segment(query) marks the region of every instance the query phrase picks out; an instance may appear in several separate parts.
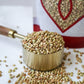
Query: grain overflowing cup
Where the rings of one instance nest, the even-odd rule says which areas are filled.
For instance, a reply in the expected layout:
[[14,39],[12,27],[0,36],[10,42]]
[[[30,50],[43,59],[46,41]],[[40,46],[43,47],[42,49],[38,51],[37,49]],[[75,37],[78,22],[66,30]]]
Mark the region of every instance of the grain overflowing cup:
[[62,63],[62,60],[64,52],[64,41],[61,35],[57,33],[46,31],[33,32],[33,33],[26,35],[28,36],[24,36],[20,34],[19,34],[14,30],[1,26],[0,27],[0,34],[4,35],[9,37],[16,38],[16,37],[22,39],[23,51],[23,59],[26,65],[31,68],[37,70],[44,71],[51,70],[57,67],[58,66]]
[[60,34],[55,33],[53,32],[45,31],[41,31],[39,32],[35,32],[31,34],[30,34],[26,37],[25,38],[23,41],[23,49],[24,57],[24,61],[26,64],[28,66],[33,69],[38,70],[44,71],[49,70],[51,70],[55,68],[61,64],[62,62],[62,60],[64,52],[64,43],[63,39]]

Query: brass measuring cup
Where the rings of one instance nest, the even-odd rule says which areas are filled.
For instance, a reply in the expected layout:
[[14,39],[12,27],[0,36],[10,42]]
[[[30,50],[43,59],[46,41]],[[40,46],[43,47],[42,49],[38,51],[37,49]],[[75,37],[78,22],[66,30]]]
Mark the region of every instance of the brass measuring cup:
[[[23,48],[23,60],[24,62],[28,67],[36,70],[45,71],[51,70],[59,66],[62,62],[62,60],[64,52],[64,48],[63,48],[57,52],[56,53],[44,55],[45,54],[34,54],[34,53],[27,50]],[[17,38],[23,39],[27,36],[24,36],[20,34],[19,34],[14,30],[1,26],[0,27],[0,34],[10,37],[15,38]]]

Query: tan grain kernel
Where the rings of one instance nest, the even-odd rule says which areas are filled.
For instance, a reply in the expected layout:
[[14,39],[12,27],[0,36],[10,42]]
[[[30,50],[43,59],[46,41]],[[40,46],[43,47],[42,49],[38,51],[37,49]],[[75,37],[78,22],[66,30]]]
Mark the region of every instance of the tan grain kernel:
[[77,75],[77,79],[80,79],[79,75],[78,77]]
[[11,80],[8,80],[8,83],[11,83]]

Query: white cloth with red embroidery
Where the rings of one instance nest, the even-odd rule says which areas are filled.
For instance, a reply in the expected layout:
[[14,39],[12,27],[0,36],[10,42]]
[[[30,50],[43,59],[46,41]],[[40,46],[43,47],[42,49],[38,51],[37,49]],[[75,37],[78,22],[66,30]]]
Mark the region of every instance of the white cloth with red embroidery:
[[[67,47],[74,48],[79,48],[84,47],[84,12],[83,14],[77,21],[71,24],[69,28],[68,28],[64,31],[60,30],[59,26],[58,28],[59,25],[55,24],[55,20],[54,22],[53,19],[51,15],[50,16],[44,5],[42,2],[42,0],[36,0],[36,2],[34,4],[34,31],[45,30],[51,31],[52,32],[56,32],[60,34],[64,37],[65,42],[65,46]],[[83,13],[84,11],[84,10],[82,11]]]

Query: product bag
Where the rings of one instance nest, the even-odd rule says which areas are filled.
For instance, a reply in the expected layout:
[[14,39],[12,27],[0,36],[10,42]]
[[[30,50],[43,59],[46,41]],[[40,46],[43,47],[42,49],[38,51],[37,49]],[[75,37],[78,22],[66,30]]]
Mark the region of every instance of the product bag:
[[38,31],[43,30],[43,31],[47,30],[52,32],[56,32],[62,35],[64,39],[65,43],[65,47],[74,48],[83,48],[84,46],[84,0],[36,0],[33,2],[34,18],[34,31]]

